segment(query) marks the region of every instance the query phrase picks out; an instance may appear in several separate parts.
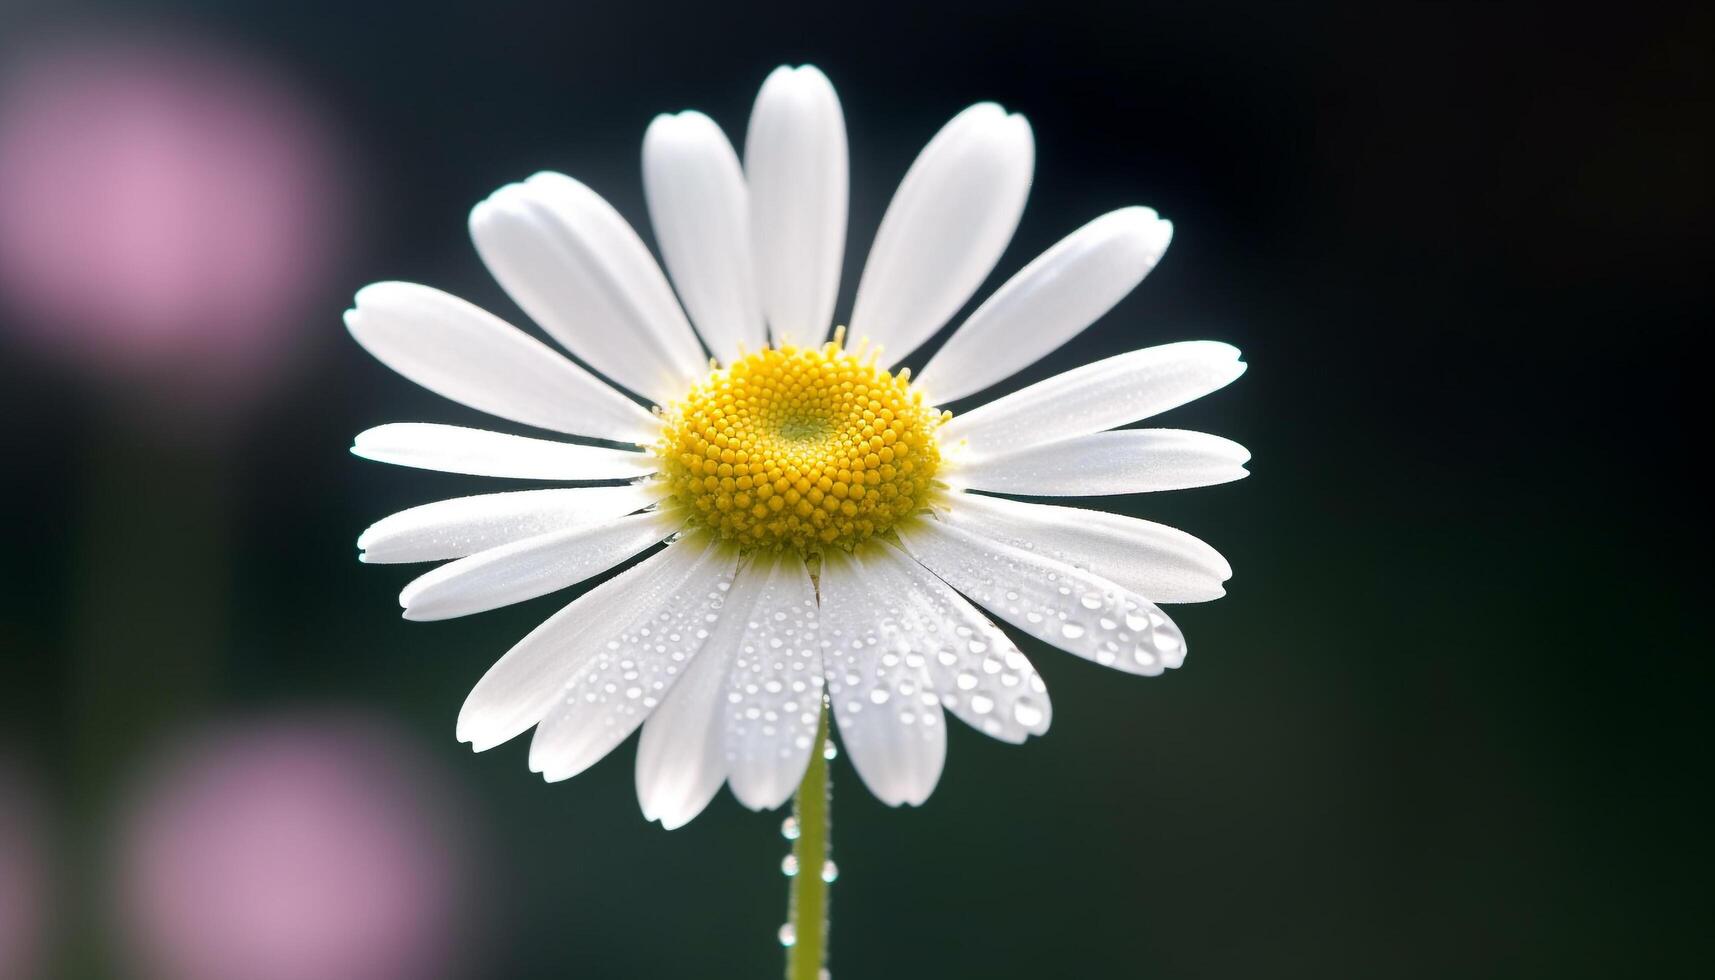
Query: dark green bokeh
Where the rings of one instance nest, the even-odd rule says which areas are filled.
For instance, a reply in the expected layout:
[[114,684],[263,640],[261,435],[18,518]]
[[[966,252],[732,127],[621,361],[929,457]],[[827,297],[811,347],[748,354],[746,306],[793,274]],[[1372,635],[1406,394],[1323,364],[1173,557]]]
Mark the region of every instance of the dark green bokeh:
[[[367,464],[345,454],[352,434],[380,421],[477,419],[392,375],[344,338],[338,314],[364,282],[398,277],[440,285],[521,322],[465,239],[466,210],[497,185],[543,168],[579,175],[646,230],[637,161],[641,131],[656,111],[704,108],[737,138],[759,81],[777,63],[819,63],[841,90],[854,152],[846,311],[863,254],[897,178],[939,123],[970,101],[994,99],[1029,116],[1038,138],[1038,178],[1020,231],[988,287],[1096,213],[1145,202],[1177,224],[1169,256],[1131,299],[1019,382],[1144,344],[1205,337],[1238,344],[1252,368],[1237,384],[1164,423],[1222,433],[1252,449],[1254,477],[1228,487],[1098,502],[1185,528],[1222,549],[1237,571],[1223,601],[1173,610],[1193,646],[1187,667],[1159,680],[1126,677],[1026,642],[1058,709],[1050,736],[1016,749],[955,729],[942,785],[922,810],[889,811],[835,764],[834,976],[1363,977],[1696,975],[1709,967],[1704,753],[1710,667],[1691,626],[1708,526],[1692,504],[1692,328],[1710,313],[1700,245],[1710,225],[1709,13],[1694,7],[1580,13],[1566,6],[987,4],[981,9],[625,4],[161,4],[139,11],[238,40],[295,72],[339,117],[364,167],[367,238],[312,323],[311,355],[230,446],[217,452],[119,428],[101,395],[9,351],[0,360],[0,451],[10,523],[0,602],[0,739],[58,782],[71,828],[95,823],[113,782],[177,721],[330,700],[400,717],[451,770],[480,834],[491,936],[474,977],[774,976],[785,893],[776,816],[749,814],[724,795],[689,828],[668,834],[640,819],[631,787],[631,744],[573,782],[547,787],[526,770],[524,740],[474,757],[451,736],[458,704],[489,663],[564,597],[434,626],[399,622],[394,599],[405,572],[355,563],[354,536],[380,515],[488,484]],[[71,651],[92,636],[132,638],[122,656],[146,665],[182,663],[181,637],[220,647],[193,690],[171,669],[139,670],[137,718],[89,717],[79,705]],[[92,617],[77,602],[91,562],[138,566],[152,596],[219,581],[220,607]],[[152,508],[182,491],[214,495],[216,531],[231,567],[201,568]],[[76,15],[48,8],[9,15],[14,32],[46,30]],[[127,476],[111,472],[115,440],[138,459]]]

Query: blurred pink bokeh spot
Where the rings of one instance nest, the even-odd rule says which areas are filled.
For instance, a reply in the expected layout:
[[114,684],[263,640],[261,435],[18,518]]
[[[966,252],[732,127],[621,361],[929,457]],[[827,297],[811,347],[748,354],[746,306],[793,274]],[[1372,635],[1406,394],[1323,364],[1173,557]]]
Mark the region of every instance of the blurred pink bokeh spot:
[[48,845],[37,799],[23,773],[0,758],[0,979],[21,980],[41,976],[41,960],[48,907]]
[[265,381],[291,350],[308,302],[314,301],[346,236],[347,191],[329,125],[283,80],[242,55],[188,39],[93,39],[29,47],[0,76],[0,292],[8,307],[3,320],[36,350],[107,377],[144,381],[179,397],[228,399]]
[[171,980],[428,980],[449,975],[469,932],[461,917],[468,878],[461,834],[448,819],[448,797],[403,736],[370,721],[325,717],[283,720],[203,733],[201,738],[165,761],[140,797],[122,838],[120,912],[143,976]]

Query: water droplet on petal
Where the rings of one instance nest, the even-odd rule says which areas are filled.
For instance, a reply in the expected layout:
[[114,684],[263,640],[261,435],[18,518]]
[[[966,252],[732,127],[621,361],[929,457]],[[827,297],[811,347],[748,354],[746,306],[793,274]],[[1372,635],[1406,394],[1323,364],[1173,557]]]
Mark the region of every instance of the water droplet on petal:
[[1019,724],[1028,728],[1040,723],[1043,717],[1042,711],[1027,698],[1020,698],[1014,705],[1013,711],[1015,719]]

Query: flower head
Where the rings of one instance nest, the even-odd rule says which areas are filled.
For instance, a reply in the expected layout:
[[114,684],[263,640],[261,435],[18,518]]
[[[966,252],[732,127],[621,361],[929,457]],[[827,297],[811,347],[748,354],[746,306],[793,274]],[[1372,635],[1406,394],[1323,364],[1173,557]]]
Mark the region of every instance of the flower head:
[[824,700],[859,776],[887,804],[922,804],[937,783],[945,757],[947,714],[1007,742],[1047,731],[1052,711],[1044,682],[994,617],[1052,645],[1117,670],[1152,676],[1184,662],[1185,639],[1157,604],[1219,598],[1231,568],[1208,544],[1168,527],[1100,511],[1014,501],[994,494],[1037,496],[1121,494],[1207,485],[1244,477],[1248,452],[1222,438],[1174,429],[1122,428],[1225,386],[1245,370],[1234,347],[1200,340],[1142,349],[1095,362],[952,416],[942,406],[989,389],[1071,339],[1135,288],[1164,252],[1172,227],[1148,208],[1128,207],[1090,221],[1022,269],[973,312],[914,377],[897,365],[949,322],[998,262],[1020,218],[1034,167],[1034,138],[1023,119],[987,102],[961,112],[932,139],[902,180],[865,264],[848,328],[832,329],[845,232],[848,168],[843,115],[828,79],[809,67],[777,69],[764,84],[749,125],[743,163],[714,121],[696,112],[656,118],[644,137],[644,190],[670,283],[631,226],[592,189],[549,172],[503,188],[473,210],[470,229],[482,259],[520,308],[599,376],[487,313],[430,287],[386,282],[361,290],[346,322],[359,342],[400,373],[467,406],[584,441],[550,440],[435,424],[388,424],[359,435],[353,451],[370,459],[451,472],[570,483],[612,483],[488,494],[426,504],[380,521],[358,540],[366,562],[451,561],[409,583],[401,597],[407,619],[439,619],[491,609],[569,587],[649,554],[578,597],[514,646],[477,684],[459,717],[458,735],[481,751],[535,727],[529,762],[550,781],[582,772],[641,726],[636,785],[645,815],[673,828],[699,814],[723,784],[756,810],[786,802],[809,761]]
[[817,350],[786,346],[761,350],[715,372],[667,409],[659,451],[666,483],[689,523],[710,529],[721,539],[745,548],[789,550],[804,558],[831,547],[849,551],[925,508],[940,459],[935,435],[942,418],[907,381],[879,367],[874,356],[861,357],[845,350],[836,339]]

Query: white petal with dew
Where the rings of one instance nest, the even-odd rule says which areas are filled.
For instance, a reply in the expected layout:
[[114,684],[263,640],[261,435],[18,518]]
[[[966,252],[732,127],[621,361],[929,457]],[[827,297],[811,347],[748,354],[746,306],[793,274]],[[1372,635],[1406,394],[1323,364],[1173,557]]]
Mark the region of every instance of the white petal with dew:
[[685,579],[701,550],[675,543],[579,596],[518,642],[484,674],[465,701],[457,721],[457,737],[480,752],[514,738],[538,722],[576,669],[636,617],[655,611]]
[[917,382],[939,405],[977,393],[1027,367],[1076,336],[1131,292],[1155,266],[1171,239],[1172,226],[1147,207],[1127,207],[1096,218],[1050,248],[1001,286],[954,332],[919,374]]
[[378,521],[359,536],[360,560],[370,563],[405,563],[460,558],[504,544],[567,528],[603,522],[649,507],[659,500],[663,492],[659,483],[649,482],[610,487],[559,488],[484,494],[439,501],[411,508]]
[[561,174],[544,172],[502,188],[476,206],[470,217],[471,235],[486,266],[521,309],[576,355],[612,380],[663,405],[682,395],[689,385],[706,373],[706,358],[662,271],[634,230],[604,199],[580,182]]
[[1202,602],[1224,596],[1223,582],[1231,577],[1231,567],[1215,549],[1194,536],[1171,527],[1105,511],[1024,502],[960,492],[948,495],[940,520],[988,539],[1046,556],[1085,569],[1159,603]]
[[1021,217],[1033,173],[1034,145],[1030,127],[1021,115],[1010,115],[994,103],[980,103],[960,112],[937,133],[908,170],[883,218],[860,280],[851,320],[851,342],[867,341],[884,349],[887,363],[897,363],[934,334],[972,295],[1002,255]]
[[971,727],[999,740],[1021,744],[1028,736],[1045,734],[1051,722],[1051,704],[1045,684],[1026,657],[999,627],[921,564],[891,545],[880,545],[865,552],[865,568],[889,578],[892,594],[908,596],[917,610],[921,631],[913,637],[912,654],[921,656],[940,704]]
[[643,155],[643,174],[648,208],[662,257],[683,305],[707,346],[722,362],[731,364],[742,351],[756,352],[767,345],[767,332],[757,292],[751,252],[751,221],[744,176],[734,149],[717,124],[703,113],[689,111],[674,115],[658,115],[645,132]]
[[663,603],[626,623],[620,632],[599,645],[570,678],[537,729],[530,748],[530,767],[550,782],[570,778],[606,756],[653,712],[703,647],[727,599],[737,561],[736,551],[700,538],[686,544],[701,551],[684,578]]
[[661,424],[647,410],[541,342],[466,301],[430,287],[404,282],[381,282],[358,291],[353,309],[346,311],[345,322],[353,337],[368,351],[399,374],[451,400],[506,419],[574,435],[640,444],[653,441]]
[[940,429],[938,437],[944,447],[964,442],[969,452],[979,456],[1011,451],[1127,425],[1184,404],[1227,385],[1245,371],[1238,349],[1220,342],[1192,341],[1157,346],[1121,354],[1060,374],[956,416]]
[[944,765],[946,748],[944,713],[931,683],[921,644],[924,628],[918,608],[884,578],[870,571],[866,561],[835,549],[824,553],[820,581],[824,650],[829,702],[844,748],[864,783],[878,799],[891,806],[923,804],[937,784]]
[[947,467],[943,477],[949,484],[994,492],[1046,496],[1088,496],[1163,491],[1213,485],[1237,480],[1249,475],[1243,465],[1251,459],[1248,450],[1233,441],[1203,433],[1169,429],[1128,429],[1096,433]]
[[819,645],[816,589],[802,560],[795,555],[759,553],[744,572],[741,584],[746,628],[730,666],[725,691],[724,749],[728,781],[737,800],[753,810],[772,809],[788,801],[808,766],[822,705],[822,660]]
[[931,520],[921,520],[898,527],[898,535],[910,554],[946,582],[1000,618],[1054,646],[1094,662],[1130,673],[1152,676],[1181,665],[1187,652],[1183,636],[1166,614],[1148,600],[1105,579],[1061,562],[978,537],[967,531]]
[[815,344],[826,335],[833,316],[845,246],[849,173],[847,138],[841,105],[827,77],[813,66],[781,67],[770,74],[758,94],[746,135],[744,166],[750,195],[751,225],[759,294],[775,343],[789,338],[803,344]]
[[749,612],[742,575],[730,590],[718,615],[704,617],[708,634],[700,651],[643,726],[637,752],[635,779],[640,805],[646,819],[659,820],[665,829],[678,829],[699,814],[717,794],[726,777],[725,725],[727,676],[735,654],[746,632]]
[[418,621],[442,620],[502,607],[566,588],[607,570],[668,537],[683,524],[678,515],[650,511],[600,524],[575,527],[501,545],[443,565],[411,581],[399,595],[405,618]]
[[436,423],[391,423],[368,429],[357,436],[351,450],[357,456],[375,461],[437,471],[490,477],[576,481],[596,481],[634,478],[654,472],[658,464],[654,454],[559,442]]

